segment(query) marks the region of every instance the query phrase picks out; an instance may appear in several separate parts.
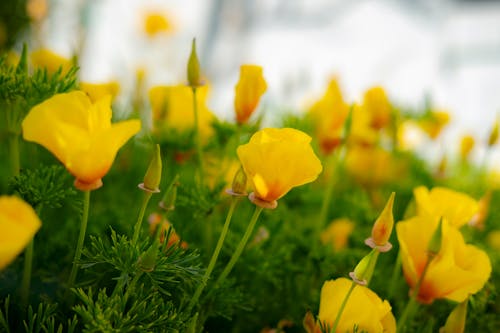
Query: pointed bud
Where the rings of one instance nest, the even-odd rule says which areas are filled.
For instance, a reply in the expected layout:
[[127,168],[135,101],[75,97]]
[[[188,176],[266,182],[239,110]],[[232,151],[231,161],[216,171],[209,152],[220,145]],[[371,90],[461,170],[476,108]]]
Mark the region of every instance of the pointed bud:
[[395,192],[392,192],[390,197],[387,202],[383,210],[375,222],[372,231],[371,238],[367,239],[365,242],[367,245],[373,248],[377,248],[381,252],[386,252],[390,250],[392,246],[388,241],[391,235],[394,224],[393,209],[395,194]]
[[161,180],[162,166],[162,162],[161,157],[160,148],[158,144],[155,145],[155,151],[151,160],[148,168],[145,175],[143,183],[138,186],[145,191],[156,193],[160,192],[158,188]]
[[434,256],[438,254],[441,248],[443,235],[442,229],[443,219],[441,216],[439,223],[430,240],[427,249],[428,253],[430,256]]
[[177,193],[177,188],[179,185],[179,175],[176,175],[172,181],[169,185],[162,199],[159,204],[159,206],[163,209],[169,211],[169,210],[173,210],[175,209],[175,205]]
[[439,331],[439,333],[464,333],[467,313],[468,297],[466,300],[455,307],[448,317],[445,324]]
[[27,75],[28,73],[28,63],[27,59],[28,55],[28,50],[27,45],[28,44],[24,43],[20,60],[16,68],[16,73],[22,73]]
[[349,274],[353,281],[361,285],[368,285],[373,275],[374,271],[378,258],[379,253],[380,253],[377,249],[373,249],[369,254],[362,258],[355,268],[354,271]]
[[188,82],[189,86],[193,87],[197,87],[203,85],[201,80],[200,65],[196,51],[196,39],[193,39],[192,43],[192,47],[188,62],[187,69]]
[[498,142],[499,132],[499,121],[497,120],[493,128],[490,133],[488,140],[488,146],[490,146],[490,147],[494,145]]
[[149,272],[153,271],[156,265],[156,262],[158,251],[159,244],[158,237],[153,244],[149,247],[147,251],[142,254],[137,263],[139,268],[143,271],[145,272]]
[[234,176],[232,183],[232,188],[227,190],[226,189],[226,193],[234,196],[246,196],[247,194],[246,190],[247,186],[247,176],[242,166],[240,166],[240,167]]

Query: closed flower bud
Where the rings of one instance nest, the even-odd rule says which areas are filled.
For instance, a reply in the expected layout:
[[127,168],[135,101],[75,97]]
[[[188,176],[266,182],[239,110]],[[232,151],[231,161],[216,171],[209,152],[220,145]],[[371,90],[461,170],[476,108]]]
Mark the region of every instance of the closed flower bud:
[[197,87],[202,85],[200,69],[200,65],[196,51],[196,41],[194,38],[192,42],[192,47],[188,62],[187,69],[188,82],[189,86],[193,87]]
[[155,240],[155,241],[148,249],[139,259],[137,263],[140,269],[145,272],[149,272],[153,271],[156,265],[156,261],[158,252],[158,240]]
[[377,247],[380,252],[385,252],[391,249],[392,245],[388,241],[391,235],[394,224],[393,209],[395,194],[396,193],[392,192],[390,197],[385,206],[383,210],[375,222],[372,231],[371,238],[366,240],[366,244],[373,248]]
[[355,268],[353,272],[350,273],[350,277],[358,284],[363,285],[367,285],[370,281],[373,275],[374,271],[378,258],[380,252],[374,249],[369,254],[362,258]]
[[467,313],[468,298],[463,302],[458,304],[453,310],[448,317],[446,321],[445,326],[440,328],[439,333],[464,333]]
[[443,219],[441,218],[438,225],[431,238],[428,245],[427,249],[428,253],[430,256],[434,256],[438,254],[441,248],[443,235],[442,230],[442,224]]
[[227,190],[226,193],[227,193],[234,196],[246,196],[247,194],[246,190],[247,186],[247,176],[243,169],[244,168],[240,166],[240,167],[234,176],[232,183],[232,188]]
[[160,207],[165,210],[174,210],[175,208],[175,204],[177,193],[177,188],[179,185],[178,178],[179,180],[179,175],[176,175],[165,192],[165,193],[162,199],[159,204]]
[[499,121],[497,120],[493,128],[490,133],[488,140],[488,146],[490,146],[490,147],[494,145],[498,142],[499,132]]
[[156,193],[159,192],[159,185],[161,180],[162,166],[160,148],[158,144],[155,147],[155,151],[149,165],[144,178],[144,182],[138,186],[143,190]]

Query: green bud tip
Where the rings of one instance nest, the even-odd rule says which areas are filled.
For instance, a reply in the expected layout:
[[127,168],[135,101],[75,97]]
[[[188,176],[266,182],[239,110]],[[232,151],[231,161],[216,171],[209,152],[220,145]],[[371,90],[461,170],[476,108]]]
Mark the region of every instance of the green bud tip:
[[157,193],[159,192],[159,185],[161,180],[162,166],[161,155],[160,148],[158,144],[156,144],[154,153],[147,170],[144,178],[144,182],[138,186],[142,189],[146,191]]
[[188,62],[187,69],[188,82],[189,86],[193,87],[197,87],[202,85],[201,79],[200,66],[201,68],[199,61],[196,51],[196,39],[194,39],[193,38],[191,51]]
[[379,252],[377,249],[373,249],[369,254],[362,258],[355,268],[354,271],[349,274],[353,281],[361,285],[367,285],[370,281],[373,275],[374,271],[378,258]]
[[442,231],[443,225],[442,227],[443,222],[443,218],[441,217],[438,225],[432,236],[430,241],[429,242],[427,251],[430,256],[434,256],[438,254],[441,248],[442,244],[443,233]]

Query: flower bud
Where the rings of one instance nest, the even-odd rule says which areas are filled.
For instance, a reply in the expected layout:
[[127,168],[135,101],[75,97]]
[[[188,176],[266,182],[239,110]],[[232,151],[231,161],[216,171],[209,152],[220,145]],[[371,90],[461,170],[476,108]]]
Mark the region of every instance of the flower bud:
[[458,304],[453,310],[448,317],[444,327],[440,328],[439,333],[464,333],[467,313],[468,298],[463,302]]
[[488,140],[488,146],[490,146],[490,147],[494,145],[498,142],[499,132],[499,121],[497,120],[493,128],[490,133]]
[[191,52],[189,58],[187,67],[188,85],[192,87],[197,87],[202,85],[200,69],[200,65],[196,51],[196,39],[193,39]]
[[438,225],[431,238],[427,247],[427,251],[429,255],[430,256],[434,256],[438,254],[441,248],[442,242],[443,234],[442,230],[443,218],[441,217]]
[[383,210],[375,222],[372,231],[371,238],[366,240],[366,244],[373,248],[377,247],[380,252],[385,252],[390,250],[392,246],[388,241],[391,235],[394,224],[393,209],[395,194],[396,193],[392,192],[390,197],[387,202]]
[[466,161],[468,158],[475,144],[475,141],[473,136],[469,135],[465,135],[461,138],[460,145],[460,154],[462,161]]
[[378,258],[379,253],[380,253],[377,249],[373,249],[369,254],[362,258],[355,268],[354,271],[349,274],[353,281],[361,285],[368,285],[373,275],[374,271]]
[[232,183],[232,188],[227,190],[226,189],[226,193],[234,196],[246,196],[247,194],[246,190],[247,186],[247,176],[242,166],[240,166],[240,167],[234,176]]
[[174,210],[175,208],[175,204],[177,193],[177,188],[179,185],[178,178],[179,180],[179,175],[176,175],[172,181],[169,185],[162,199],[159,204],[159,206],[163,209],[168,211],[170,210]]
[[143,183],[139,187],[144,190],[150,192],[159,193],[159,185],[161,180],[162,166],[160,148],[158,144],[155,145],[155,151],[145,175]]
[[154,270],[156,263],[157,256],[158,252],[158,245],[159,247],[158,239],[155,240],[155,241],[148,249],[139,259],[137,263],[139,268],[143,271],[146,272],[150,272]]

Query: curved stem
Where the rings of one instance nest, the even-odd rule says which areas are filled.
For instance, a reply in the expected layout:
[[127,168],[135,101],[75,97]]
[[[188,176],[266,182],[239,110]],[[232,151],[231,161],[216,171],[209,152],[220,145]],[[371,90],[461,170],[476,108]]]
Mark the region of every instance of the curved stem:
[[193,108],[194,116],[195,138],[195,142],[198,161],[200,170],[199,168],[200,181],[203,179],[204,171],[202,152],[201,137],[200,138],[199,125],[199,117],[197,99],[197,89],[196,87],[192,87],[193,97]]
[[136,244],[138,240],[141,228],[142,223],[147,206],[152,194],[151,192],[147,192],[145,191],[144,193],[143,200],[139,213],[138,218],[134,227],[134,232],[132,240],[132,244]]
[[77,274],[78,268],[78,262],[80,259],[85,237],[88,219],[89,208],[90,198],[90,191],[83,191],[84,197],[83,205],[83,210],[81,223],[79,236],[76,249],[72,268],[68,282],[68,288],[72,288],[75,282]]
[[331,330],[329,331],[332,332],[336,332],[337,327],[339,323],[344,310],[349,298],[357,284],[353,281],[351,284],[350,288],[347,293],[343,300],[338,313],[335,320]]
[[244,249],[252,233],[257,221],[259,216],[263,209],[262,207],[256,206],[254,213],[248,225],[243,237],[237,247],[230,260],[217,280],[216,279],[215,285],[219,285],[224,281],[231,271]]
[[222,230],[217,244],[215,249],[210,260],[208,267],[203,276],[202,281],[199,285],[192,298],[188,306],[187,311],[189,313],[196,303],[205,287],[208,280],[214,268],[222,247],[229,228],[233,213],[236,206],[239,198],[233,196],[231,199],[231,204]]

